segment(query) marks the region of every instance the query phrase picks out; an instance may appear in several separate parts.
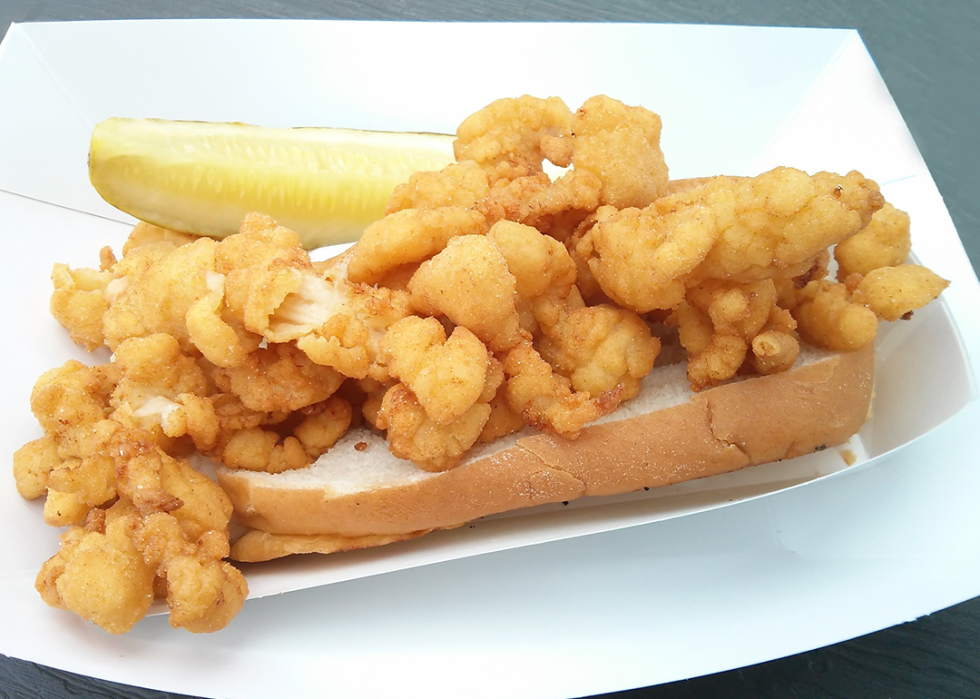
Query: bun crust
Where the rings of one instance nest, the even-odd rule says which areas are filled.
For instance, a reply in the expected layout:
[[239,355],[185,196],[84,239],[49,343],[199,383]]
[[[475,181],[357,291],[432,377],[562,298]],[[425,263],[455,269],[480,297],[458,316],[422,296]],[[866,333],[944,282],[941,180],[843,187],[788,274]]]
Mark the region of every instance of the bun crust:
[[[572,500],[584,495],[610,495],[686,481],[802,454],[842,443],[858,431],[867,419],[872,393],[874,361],[873,346],[855,352],[833,354],[780,374],[749,378],[709,389],[674,407],[589,425],[575,441],[540,433],[519,438],[510,446],[465,462],[450,471],[423,475],[413,480],[341,492],[326,480],[315,481],[219,468],[218,479],[231,498],[240,522],[254,530],[237,543],[231,554],[236,560],[264,560],[294,552],[347,550],[414,536],[430,530],[452,528],[482,516],[535,505]],[[379,458],[394,459],[377,437],[369,447]],[[324,459],[344,459],[343,453],[335,454],[338,445]]]

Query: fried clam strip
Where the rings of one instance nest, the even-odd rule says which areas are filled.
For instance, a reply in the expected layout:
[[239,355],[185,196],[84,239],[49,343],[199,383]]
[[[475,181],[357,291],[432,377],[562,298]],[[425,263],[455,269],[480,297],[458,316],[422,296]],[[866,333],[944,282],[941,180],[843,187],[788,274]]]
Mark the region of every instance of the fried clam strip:
[[385,276],[403,266],[416,264],[425,261],[446,247],[449,241],[457,236],[483,234],[488,229],[484,215],[471,209],[455,206],[444,206],[432,209],[407,209],[390,214],[369,226],[354,249],[348,267],[348,277],[351,282],[373,284],[383,281]]
[[594,397],[586,391],[576,392],[572,390],[570,380],[554,372],[552,366],[535,350],[530,342],[525,340],[507,352],[503,360],[503,366],[507,379],[504,389],[504,396],[509,407],[521,416],[527,424],[573,439],[585,425],[613,411],[621,401],[623,390],[621,386]]
[[772,280],[740,284],[710,280],[688,290],[686,297],[669,319],[678,327],[680,342],[688,353],[688,378],[696,391],[734,377],[748,358],[758,373],[775,373],[788,369],[799,355],[799,342],[795,334],[796,323],[788,311],[777,306],[777,289]]
[[[239,610],[248,591],[240,572],[221,560],[228,555],[228,525],[232,510],[230,500],[216,484],[196,472],[185,460],[169,456],[156,442],[153,434],[133,425],[125,414],[118,418],[110,403],[134,398],[137,392],[132,384],[113,396],[120,369],[112,365],[91,368],[72,361],[41,376],[32,394],[32,408],[46,435],[17,451],[14,469],[19,491],[26,497],[38,497],[47,491],[46,514],[53,509],[50,524],[68,527],[60,551],[43,565],[35,583],[43,599],[52,606],[69,609],[113,633],[124,633],[145,615],[157,589],[165,591],[171,610],[171,624],[196,632],[222,629]],[[176,553],[169,561],[156,560],[144,530],[150,520],[164,516],[174,521],[167,534],[155,537],[153,546],[165,546]]]
[[657,114],[643,108],[628,106],[619,101],[599,94],[586,100],[576,113],[572,124],[573,138],[572,166],[575,172],[588,172],[596,176],[601,184],[598,203],[619,208],[647,206],[664,194],[668,180],[668,169],[660,146],[661,120]]
[[620,304],[642,313],[657,309],[675,309],[683,299],[687,288],[708,279],[747,283],[773,277],[794,277],[808,270],[818,254],[862,229],[884,202],[875,184],[855,172],[842,177],[824,172],[811,177],[792,168],[779,168],[754,178],[737,179],[721,177],[695,189],[659,199],[645,209],[599,209],[595,223],[577,245],[602,291]]
[[911,251],[910,218],[908,214],[887,203],[879,211],[875,212],[868,226],[852,237],[837,244],[834,250],[834,257],[838,264],[837,279],[842,282],[851,274],[856,273],[866,275],[875,269],[900,265],[906,261]]
[[916,265],[902,264],[871,269],[866,276],[853,272],[843,283],[832,283],[826,280],[811,281],[793,294],[793,298],[787,304],[798,323],[800,336],[808,342],[831,350],[850,351],[865,346],[875,339],[879,320],[892,321],[910,318],[913,312],[923,307],[939,296],[949,283],[927,268]]
[[559,97],[543,99],[525,95],[518,98],[506,98],[497,100],[466,118],[458,127],[454,147],[456,159],[460,162],[473,160],[494,177],[512,179],[517,175],[541,172],[545,158],[560,167],[569,166],[571,159],[571,135],[573,114]]

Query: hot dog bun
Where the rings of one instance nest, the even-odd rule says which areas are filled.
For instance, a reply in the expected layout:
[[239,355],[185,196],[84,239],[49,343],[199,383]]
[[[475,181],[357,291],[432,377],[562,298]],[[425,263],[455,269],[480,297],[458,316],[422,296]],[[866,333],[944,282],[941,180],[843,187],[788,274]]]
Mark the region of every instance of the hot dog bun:
[[705,477],[775,460],[798,456],[847,441],[867,420],[872,393],[874,362],[871,345],[855,352],[835,353],[805,349],[793,370],[778,374],[738,380],[694,394],[689,388],[683,364],[656,368],[645,380],[640,395],[609,416],[585,428],[576,440],[527,431],[475,449],[456,469],[432,474],[390,454],[383,437],[365,429],[353,430],[310,468],[275,474],[218,468],[218,479],[233,502],[239,521],[251,530],[232,548],[232,558],[242,561],[267,560],[292,553],[329,552],[379,545],[457,526],[486,515],[589,495],[610,495]]

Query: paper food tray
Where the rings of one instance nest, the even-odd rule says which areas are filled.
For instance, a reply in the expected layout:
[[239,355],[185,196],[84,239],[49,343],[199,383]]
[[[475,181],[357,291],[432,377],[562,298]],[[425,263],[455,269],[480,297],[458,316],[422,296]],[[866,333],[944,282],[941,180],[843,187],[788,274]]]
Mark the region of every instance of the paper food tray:
[[[450,131],[466,115],[497,97],[525,93],[561,96],[573,108],[591,94],[603,93],[656,110],[664,120],[663,144],[672,177],[757,173],[783,163],[811,171],[858,169],[879,181],[886,198],[912,215],[914,254],[952,283],[942,299],[908,321],[884,328],[879,339],[874,419],[847,445],[860,459],[848,470],[838,449],[644,493],[577,501],[487,518],[463,528],[380,549],[246,566],[252,598],[697,514],[875,466],[952,417],[976,396],[974,376],[980,355],[980,288],[933,182],[859,37],[852,31],[634,25],[466,25],[310,22],[158,21],[13,26],[0,47],[0,213],[7,250],[2,263],[7,322],[17,337],[2,348],[8,368],[2,451],[8,455],[41,432],[29,410],[30,387],[42,372],[74,357],[91,363],[108,359],[105,353],[89,355],[73,345],[47,311],[51,265],[94,266],[102,244],[120,248],[132,221],[103,202],[89,186],[85,163],[91,127],[110,116],[239,121],[271,126],[322,125],[395,130]],[[39,504],[21,501],[10,479],[0,489],[4,529],[19,534],[0,543],[0,599],[4,607],[48,616],[32,585],[39,565],[57,549],[57,531],[42,524]],[[34,644],[18,645],[10,628],[0,634],[0,652],[126,681],[113,671],[87,665]],[[507,42],[528,49],[484,68],[444,60],[448,52],[498,40],[506,30]],[[395,78],[392,60],[403,74],[439,76],[422,82]],[[585,39],[591,47],[587,57],[565,49]],[[354,51],[367,43],[384,50]],[[175,687],[163,677],[154,686]]]

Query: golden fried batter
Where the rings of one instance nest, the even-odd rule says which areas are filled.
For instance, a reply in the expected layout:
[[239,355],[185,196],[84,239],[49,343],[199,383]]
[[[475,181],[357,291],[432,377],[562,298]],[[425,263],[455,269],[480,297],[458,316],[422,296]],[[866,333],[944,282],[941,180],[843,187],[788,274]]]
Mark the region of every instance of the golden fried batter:
[[526,424],[571,438],[576,437],[580,429],[588,423],[614,410],[622,399],[622,390],[615,389],[593,397],[587,392],[573,392],[569,380],[555,372],[526,339],[509,351],[502,362],[507,381],[504,387],[504,396],[510,409],[521,415]]
[[660,148],[661,120],[658,115],[641,107],[631,107],[609,97],[600,95],[588,99],[575,114],[572,126],[574,137],[572,164],[576,172],[587,171],[597,176],[601,186],[598,203],[622,208],[647,206],[664,193],[668,179],[668,169]]
[[864,305],[871,309],[878,318],[888,321],[896,321],[921,308],[936,299],[949,283],[927,268],[917,265],[906,264],[897,266],[877,268],[869,272],[859,283],[851,296],[851,302]]
[[660,199],[644,209],[599,210],[595,224],[578,245],[602,291],[620,303],[640,312],[678,307],[687,289],[707,279],[749,282],[775,277],[794,277],[808,270],[822,250],[860,231],[883,202],[876,185],[855,172],[843,177],[823,172],[812,177],[792,168],[778,168],[755,178],[716,178],[696,189]]
[[450,240],[458,236],[484,234],[488,228],[483,215],[476,211],[460,207],[449,206],[432,209],[408,209],[391,214],[367,227],[354,251],[348,266],[348,278],[353,282],[376,283],[400,266],[424,261],[444,249]]
[[274,344],[251,353],[241,365],[231,368],[216,368],[214,378],[221,390],[236,395],[248,409],[262,412],[293,411],[326,400],[340,387],[345,377],[332,368],[316,364],[292,344]]
[[[792,367],[803,340],[832,350],[854,350],[874,340],[879,320],[901,319],[935,298],[948,283],[924,268],[903,264],[910,251],[908,216],[884,203],[875,183],[854,172],[843,176],[778,168],[753,178],[720,177],[670,182],[660,145],[661,117],[601,95],[588,99],[574,115],[558,97],[496,100],[461,123],[454,146],[457,162],[437,172],[417,173],[392,193],[385,218],[370,225],[352,250],[330,261],[313,263],[297,235],[261,213],[247,215],[238,233],[219,242],[142,224],[136,225],[118,258],[104,247],[98,270],[55,265],[50,310],[75,342],[91,350],[104,344],[114,352],[113,362],[91,368],[72,360],[38,378],[30,404],[45,434],[14,453],[12,472],[23,498],[45,497],[44,519],[67,528],[61,548],[41,569],[35,585],[46,603],[75,612],[115,634],[133,628],[156,596],[167,598],[171,625],[202,633],[225,627],[248,595],[245,580],[228,562],[231,504],[226,494],[186,460],[195,450],[234,468],[274,472],[307,467],[356,423],[386,431],[392,453],[432,472],[455,467],[471,447],[531,426],[573,439],[581,428],[636,394],[659,354],[660,339],[676,327],[695,391],[732,378],[738,372],[777,373]],[[828,282],[829,247],[835,246],[839,284]],[[543,172],[545,159],[566,172]]]
[[869,225],[852,237],[837,244],[834,250],[834,256],[838,264],[838,280],[842,281],[852,273],[866,275],[875,269],[899,265],[905,262],[911,252],[910,219],[908,214],[887,203],[874,214]]
[[455,324],[468,328],[494,352],[503,351],[520,341],[520,327],[516,304],[516,279],[508,269],[507,261],[489,239],[482,235],[453,238],[443,251],[421,266],[409,283],[413,308],[425,315],[444,315]]
[[429,418],[440,425],[448,425],[468,411],[480,398],[484,390],[491,358],[485,346],[472,332],[461,326],[455,328],[448,338],[442,325],[434,318],[424,319],[412,316],[391,325],[381,344],[382,355],[392,375],[410,389]]
[[402,384],[397,384],[385,393],[377,418],[377,424],[382,430],[386,428],[391,452],[401,458],[410,459],[423,469],[429,471],[443,471],[454,467],[479,437],[490,416],[491,408],[487,402],[476,403],[449,424],[441,425],[428,417],[425,410],[407,387]]
[[465,119],[458,128],[454,149],[458,162],[474,161],[489,171],[510,178],[516,173],[532,174],[541,171],[544,159],[562,167],[569,165],[571,153],[570,139],[573,115],[561,99],[554,97],[543,99],[525,95],[519,98],[499,99]]

